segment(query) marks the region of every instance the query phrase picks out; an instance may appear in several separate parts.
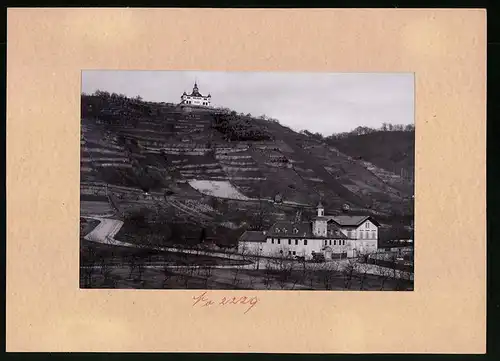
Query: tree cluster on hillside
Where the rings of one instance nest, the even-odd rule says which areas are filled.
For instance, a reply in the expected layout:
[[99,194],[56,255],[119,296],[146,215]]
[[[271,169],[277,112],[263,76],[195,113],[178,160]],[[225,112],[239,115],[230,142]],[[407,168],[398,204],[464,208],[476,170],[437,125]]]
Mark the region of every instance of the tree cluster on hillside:
[[131,99],[123,94],[111,93],[104,91],[99,90],[89,95],[82,92],[81,99],[81,114],[82,118],[92,118],[97,119],[103,123],[111,125],[136,126],[141,119],[148,119],[152,117],[157,117],[162,115],[162,111],[165,107],[170,108],[174,107],[174,104],[168,103],[160,103],[146,102],[139,96]]
[[239,115],[235,112],[226,113],[224,112],[218,112],[214,114],[213,128],[222,133],[227,140],[238,141],[250,141],[273,140],[273,136],[265,129],[252,122],[251,118]]
[[349,132],[346,132],[334,134],[326,138],[333,139],[343,139],[352,136],[356,136],[374,133],[377,132],[412,132],[416,129],[413,124],[409,124],[405,125],[401,124],[397,124],[383,123],[380,128],[373,128],[361,126],[356,127],[355,129]]
[[409,124],[405,125],[401,124],[397,124],[383,123],[380,128],[374,128],[363,126],[359,126],[349,132],[334,133],[326,137],[319,132],[313,133],[307,130],[302,130],[301,133],[319,141],[327,141],[344,139],[352,136],[356,136],[374,133],[379,132],[412,132],[416,129],[413,124]]

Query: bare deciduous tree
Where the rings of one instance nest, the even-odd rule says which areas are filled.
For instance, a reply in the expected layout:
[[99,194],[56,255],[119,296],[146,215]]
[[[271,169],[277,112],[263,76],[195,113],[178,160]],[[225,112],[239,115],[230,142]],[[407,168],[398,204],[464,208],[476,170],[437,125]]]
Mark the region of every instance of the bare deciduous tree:
[[341,270],[343,278],[344,284],[344,288],[346,289],[350,289],[352,284],[353,277],[355,273],[356,269],[356,261],[353,259],[349,259],[347,263],[344,264]]
[[360,285],[359,284],[359,289],[362,290],[364,289],[365,283],[367,279],[367,274],[371,267],[368,263],[358,263],[356,266],[356,273],[358,274]]
[[95,268],[97,264],[96,252],[93,246],[89,246],[87,249],[87,255],[81,267],[81,271],[83,274],[84,284],[84,288],[92,288],[93,284],[93,276],[95,272]]
[[316,273],[320,282],[326,290],[332,290],[334,285],[333,282],[339,271],[339,263],[335,261],[330,261],[332,262],[323,263],[318,266],[316,270]]
[[172,276],[172,274],[168,265],[169,264],[164,263],[163,266],[163,275],[164,277],[162,285],[165,289],[168,284],[168,283]]
[[127,258],[127,262],[129,269],[129,274],[128,279],[131,280],[132,278],[133,271],[136,269],[136,260],[135,256],[130,256]]
[[273,279],[273,272],[274,268],[272,264],[271,259],[266,259],[264,270],[264,275],[263,282],[266,289],[270,289],[273,283],[272,281]]
[[288,287],[294,289],[298,281],[297,277],[293,277],[293,261],[291,257],[292,256],[288,256],[290,253],[286,247],[282,247],[281,249],[272,255],[273,257],[270,261],[273,270],[276,276],[276,280],[280,288],[284,289]]
[[385,284],[387,280],[391,278],[393,274],[393,270],[392,270],[389,268],[377,265],[377,273],[379,277],[380,282],[380,286],[379,290],[384,290]]
[[200,267],[200,273],[204,280],[204,284],[205,288],[208,288],[209,283],[211,279],[213,272],[213,266],[209,264],[203,265],[205,266]]
[[112,265],[107,262],[102,256],[100,263],[100,272],[104,279],[104,285],[114,287],[115,285],[111,276],[112,270]]
[[139,283],[143,283],[143,275],[145,268],[145,263],[141,261],[139,261],[138,263],[137,261],[136,268],[137,272],[136,279],[134,280],[141,282]]

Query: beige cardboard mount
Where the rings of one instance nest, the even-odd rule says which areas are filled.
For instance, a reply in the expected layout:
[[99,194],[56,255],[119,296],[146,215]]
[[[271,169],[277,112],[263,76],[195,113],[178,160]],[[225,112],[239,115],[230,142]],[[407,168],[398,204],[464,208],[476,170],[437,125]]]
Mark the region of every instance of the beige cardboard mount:
[[[8,9],[7,110],[7,351],[129,351],[331,353],[483,353],[485,349],[485,160],[486,10],[430,9],[395,10],[347,9],[74,9]],[[415,72],[416,100],[416,267],[414,292],[337,292],[251,291],[261,299],[257,307],[245,315],[240,308],[192,308],[192,297],[198,291],[121,290],[79,290],[79,257],[80,85],[82,69],[364,72]],[[211,291],[211,296],[249,295],[248,291]]]

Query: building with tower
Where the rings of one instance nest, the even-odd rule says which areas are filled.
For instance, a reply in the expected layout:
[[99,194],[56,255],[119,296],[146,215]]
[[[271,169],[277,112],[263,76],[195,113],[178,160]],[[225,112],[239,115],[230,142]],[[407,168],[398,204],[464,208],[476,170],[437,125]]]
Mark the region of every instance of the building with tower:
[[306,259],[312,259],[315,254],[322,254],[326,260],[332,259],[354,257],[363,254],[375,252],[378,247],[378,229],[380,225],[372,216],[357,216],[349,215],[331,216],[325,215],[324,208],[320,201],[317,207],[317,213],[311,222],[302,222],[297,219],[293,222],[280,221],[275,223],[269,230],[264,232],[248,231],[240,238],[239,247],[240,252],[272,256],[304,257]]
[[211,102],[211,95],[209,94],[206,96],[202,95],[199,91],[199,89],[196,81],[195,81],[193,89],[191,93],[192,94],[188,94],[184,91],[182,95],[181,96],[181,104],[184,105],[189,105],[209,107]]

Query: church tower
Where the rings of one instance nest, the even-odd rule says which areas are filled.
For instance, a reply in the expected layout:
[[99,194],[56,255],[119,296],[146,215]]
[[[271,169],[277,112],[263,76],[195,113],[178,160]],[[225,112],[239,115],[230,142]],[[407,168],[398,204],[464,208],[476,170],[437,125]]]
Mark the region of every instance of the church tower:
[[316,236],[322,237],[326,237],[327,233],[327,220],[324,216],[324,208],[321,202],[319,202],[317,206],[317,216],[313,221],[313,234]]
[[324,215],[324,208],[321,202],[322,201],[320,201],[317,206],[317,216],[319,217],[323,217]]

